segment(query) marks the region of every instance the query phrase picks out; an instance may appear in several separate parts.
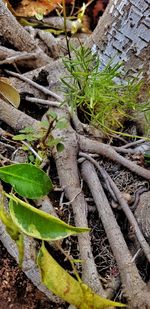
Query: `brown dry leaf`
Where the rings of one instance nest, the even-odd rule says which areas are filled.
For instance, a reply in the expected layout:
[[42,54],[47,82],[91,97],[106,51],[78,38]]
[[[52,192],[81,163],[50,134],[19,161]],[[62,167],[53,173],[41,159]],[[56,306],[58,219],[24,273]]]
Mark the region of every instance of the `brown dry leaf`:
[[97,0],[95,5],[93,9],[93,17],[95,18],[101,13],[102,14],[104,12],[107,5],[109,1],[110,0],[104,0],[106,1],[102,0]]
[[0,95],[1,95],[14,106],[17,108],[19,107],[20,103],[20,97],[19,93],[16,88],[13,87],[10,83],[9,79],[7,78],[5,78],[1,77],[0,80]]
[[46,15],[47,14],[53,10],[55,9],[58,4],[61,4],[62,0],[35,0],[37,1],[29,0],[22,0],[20,4],[15,11],[15,12],[17,16],[28,17],[34,16],[38,14]]

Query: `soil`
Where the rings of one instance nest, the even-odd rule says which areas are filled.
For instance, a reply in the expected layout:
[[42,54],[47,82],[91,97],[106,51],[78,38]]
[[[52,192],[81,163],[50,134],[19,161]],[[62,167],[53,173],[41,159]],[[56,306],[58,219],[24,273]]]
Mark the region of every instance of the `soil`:
[[[58,309],[54,303],[50,302],[46,296],[36,288],[20,269],[18,267],[14,259],[11,257],[3,246],[0,241],[0,309],[50,309],[54,308]],[[63,309],[63,307],[59,307],[59,309]]]

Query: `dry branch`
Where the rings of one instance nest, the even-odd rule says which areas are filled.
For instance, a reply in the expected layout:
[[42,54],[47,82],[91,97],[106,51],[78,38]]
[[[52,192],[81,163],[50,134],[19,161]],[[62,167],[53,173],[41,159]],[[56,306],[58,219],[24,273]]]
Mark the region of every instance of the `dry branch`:
[[44,87],[31,80],[25,76],[17,73],[6,70],[6,72],[10,74],[10,75],[18,78],[28,83],[32,86],[44,93],[46,95],[54,97],[54,98],[60,102],[63,102],[63,100],[60,96],[46,88],[47,87]]
[[30,52],[32,53],[25,52],[27,51],[23,52],[15,51],[13,49],[9,49],[3,46],[0,46],[0,65],[5,64],[9,64],[22,60],[26,60],[33,59],[37,57],[37,54]]
[[22,129],[29,126],[36,128],[40,123],[36,120],[20,111],[15,108],[8,103],[4,102],[1,98],[0,100],[0,119],[6,123],[11,127],[17,130],[21,130]]
[[11,13],[8,9],[5,3],[1,0],[0,1],[0,35],[2,36],[7,40],[16,48],[21,51],[25,51],[32,52],[37,49],[37,45],[26,30],[18,23],[16,19]]
[[142,167],[135,164],[134,162],[130,161],[119,154],[113,149],[110,145],[101,143],[93,140],[91,140],[83,136],[79,135],[78,136],[79,146],[82,151],[93,153],[96,153],[108,158],[109,159],[113,161],[117,162],[130,170],[140,176],[141,176],[146,179],[150,180],[150,171]]
[[34,64],[36,68],[46,64],[50,61],[49,57],[42,51],[40,47],[38,47],[37,43],[24,28],[20,25],[16,19],[11,13],[4,2],[0,0],[0,35],[7,41],[12,44],[12,46],[19,51],[24,51],[31,53],[33,52],[38,55]]
[[142,280],[134,263],[131,256],[123,237],[110,206],[104,192],[99,180],[96,172],[92,163],[86,161],[82,163],[82,175],[84,179],[87,183],[89,187],[95,202],[106,233],[111,247],[117,262],[120,272],[120,274],[125,294],[127,298],[129,303],[129,307],[132,309],[150,308],[150,294],[146,285]]
[[119,189],[118,189],[116,185],[104,168],[99,165],[98,162],[86,154],[81,152],[79,154],[87,159],[94,164],[101,174],[103,178],[103,175],[109,182],[109,184],[115,195],[123,211],[128,219],[128,220],[130,224],[134,229],[134,231],[141,246],[149,262],[150,262],[150,248],[141,231],[134,216],[127,203]]

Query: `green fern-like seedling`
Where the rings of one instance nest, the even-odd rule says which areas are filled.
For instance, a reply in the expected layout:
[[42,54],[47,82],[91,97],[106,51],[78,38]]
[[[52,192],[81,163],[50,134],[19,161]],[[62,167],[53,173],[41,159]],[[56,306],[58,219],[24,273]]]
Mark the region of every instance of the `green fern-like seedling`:
[[[69,74],[62,79],[67,102],[73,109],[78,111],[81,116],[82,113],[82,118],[98,127],[100,127],[107,132],[122,128],[124,120],[133,118],[133,113],[138,107],[137,99],[141,85],[136,79],[126,80],[122,77],[120,69],[122,65],[120,64],[114,65],[110,63],[100,71],[100,59],[94,54],[92,54],[90,49],[81,46],[78,50],[73,50],[75,56],[71,59],[65,59],[64,64]],[[119,80],[119,83],[115,82]]]

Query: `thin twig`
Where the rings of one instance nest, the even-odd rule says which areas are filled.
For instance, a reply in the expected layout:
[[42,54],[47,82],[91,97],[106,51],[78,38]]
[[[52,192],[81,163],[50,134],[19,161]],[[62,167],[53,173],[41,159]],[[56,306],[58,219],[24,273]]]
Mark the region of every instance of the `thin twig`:
[[33,148],[33,147],[28,144],[27,142],[23,141],[21,142],[27,147],[28,147],[29,150],[35,155],[37,159],[39,159],[40,162],[44,161],[43,160],[39,155]]
[[6,72],[12,76],[16,77],[26,82],[31,85],[37,89],[41,91],[45,94],[51,96],[55,98],[60,102],[63,102],[63,98],[58,95],[55,93],[51,91],[45,87],[42,86],[31,80],[23,75],[21,75],[17,73],[7,70],[5,70]]
[[135,254],[132,259],[132,262],[134,262],[138,256],[141,251],[141,248],[139,248],[137,252]]
[[81,192],[82,192],[83,186],[83,180],[81,180],[81,188],[77,193],[70,201],[66,202],[62,202],[61,201],[60,206],[62,209],[63,205],[67,205],[70,206]]
[[0,155],[0,159],[3,160],[3,164],[6,162],[10,162],[12,164],[18,164],[18,162],[16,161],[11,160],[5,157],[1,154]]
[[150,262],[150,247],[144,237],[133,214],[128,205],[126,201],[123,197],[122,194],[106,171],[102,168],[103,171],[107,176],[109,180],[111,186],[115,194],[122,209],[131,225],[134,229],[134,231],[139,242],[149,262]]
[[123,147],[123,146],[120,147],[112,146],[117,152],[125,154],[134,154],[140,152],[135,149],[127,148],[128,149],[124,148]]
[[36,53],[30,53],[24,52],[22,53],[17,54],[19,53],[15,54],[17,55],[12,56],[0,61],[0,65],[6,64],[10,64],[23,60],[21,61],[33,59],[37,58],[38,54]]
[[146,141],[144,140],[146,139],[139,139],[141,140],[137,140],[129,143],[125,145],[121,146],[121,148],[127,148],[135,146],[140,144]]
[[7,144],[1,141],[0,140],[0,145],[4,146],[12,150],[16,149],[15,148],[14,146]]
[[[109,192],[112,198],[116,203],[117,201],[116,197],[112,189],[106,176],[107,175],[102,175],[105,183],[104,189],[105,187]],[[93,155],[89,154],[88,155],[82,152],[79,152],[79,156],[82,156],[78,159],[78,163],[84,163],[82,162],[86,159],[84,158],[88,158],[86,156],[90,157],[88,156],[92,157],[90,158],[94,157]],[[93,163],[94,161],[96,162],[98,161],[94,160]],[[98,155],[94,156],[97,157],[97,156]]]
[[31,97],[27,96],[26,95],[25,100],[33,103],[36,103],[49,106],[60,108],[59,107],[63,104],[56,101],[47,100]]

